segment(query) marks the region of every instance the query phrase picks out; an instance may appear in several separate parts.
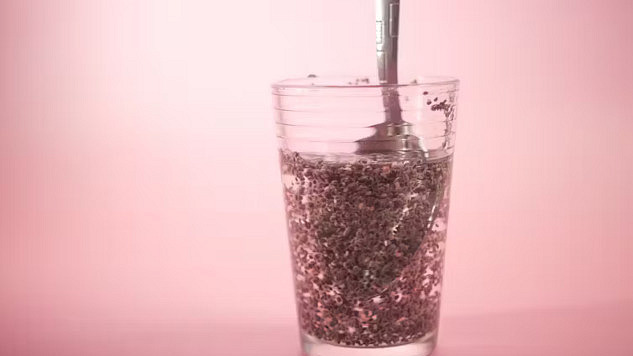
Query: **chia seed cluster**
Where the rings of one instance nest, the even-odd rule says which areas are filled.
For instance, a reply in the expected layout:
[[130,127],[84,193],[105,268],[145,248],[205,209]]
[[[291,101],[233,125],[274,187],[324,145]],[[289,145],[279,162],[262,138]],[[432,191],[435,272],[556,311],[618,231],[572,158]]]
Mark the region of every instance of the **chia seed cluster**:
[[344,346],[367,347],[391,346],[411,342],[436,331],[438,323],[444,247],[448,209],[448,199],[452,156],[428,160],[421,152],[408,154],[383,154],[339,156],[311,156],[281,149],[280,156],[290,244],[300,325],[304,333],[325,342]]

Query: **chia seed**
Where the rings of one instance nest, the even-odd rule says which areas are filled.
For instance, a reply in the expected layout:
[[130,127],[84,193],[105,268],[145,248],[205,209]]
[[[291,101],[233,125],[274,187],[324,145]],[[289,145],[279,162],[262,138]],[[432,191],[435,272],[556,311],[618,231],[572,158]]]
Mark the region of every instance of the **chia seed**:
[[280,157],[298,313],[302,331],[325,342],[343,346],[366,347],[392,346],[412,342],[436,330],[438,325],[440,297],[452,156],[427,159],[422,153],[333,156],[300,154],[289,150],[280,150]]

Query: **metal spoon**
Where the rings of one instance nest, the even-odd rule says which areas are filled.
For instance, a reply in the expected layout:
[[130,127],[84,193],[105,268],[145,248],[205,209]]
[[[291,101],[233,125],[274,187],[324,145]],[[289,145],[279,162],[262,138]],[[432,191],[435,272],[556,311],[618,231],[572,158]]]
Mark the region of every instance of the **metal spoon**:
[[370,136],[357,141],[358,146],[355,153],[361,154],[413,150],[420,149],[419,139],[411,133],[411,125],[403,120],[397,87],[398,81],[397,56],[399,29],[400,0],[376,0],[376,49],[378,69],[380,84],[385,85],[382,89],[383,104],[385,109],[385,121],[372,126],[375,130],[374,134]]

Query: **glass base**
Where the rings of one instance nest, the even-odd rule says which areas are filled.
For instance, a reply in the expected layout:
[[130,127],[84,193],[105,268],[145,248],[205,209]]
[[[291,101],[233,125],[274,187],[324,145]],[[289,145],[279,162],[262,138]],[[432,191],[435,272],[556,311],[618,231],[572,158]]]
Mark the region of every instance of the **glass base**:
[[435,348],[437,340],[437,332],[432,332],[410,343],[399,345],[373,348],[359,347],[352,347],[336,345],[324,342],[312,336],[302,333],[301,337],[303,353],[304,356],[429,356]]

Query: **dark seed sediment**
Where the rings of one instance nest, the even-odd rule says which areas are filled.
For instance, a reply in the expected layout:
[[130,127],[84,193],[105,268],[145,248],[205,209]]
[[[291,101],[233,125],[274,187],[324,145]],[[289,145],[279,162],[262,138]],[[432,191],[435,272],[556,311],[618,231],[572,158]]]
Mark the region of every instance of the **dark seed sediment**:
[[448,192],[452,160],[450,156],[429,161],[422,153],[406,155],[375,155],[327,158],[323,156],[310,156],[282,150],[280,154],[290,243],[300,323],[304,332],[327,342],[348,346],[365,347],[389,346],[411,342],[437,329],[446,223],[448,210]]

